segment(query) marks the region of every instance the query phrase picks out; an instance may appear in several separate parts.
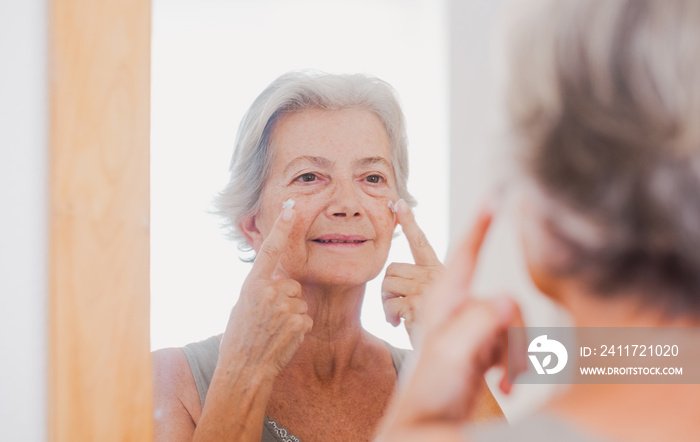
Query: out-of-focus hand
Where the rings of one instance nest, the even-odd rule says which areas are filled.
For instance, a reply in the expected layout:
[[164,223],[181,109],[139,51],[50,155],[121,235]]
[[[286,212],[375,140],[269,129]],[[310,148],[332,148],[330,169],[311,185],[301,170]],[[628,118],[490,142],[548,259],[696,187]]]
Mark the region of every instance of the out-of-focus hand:
[[[522,326],[522,318],[516,303],[505,297],[487,300],[476,300],[471,295],[471,284],[481,247],[493,217],[489,209],[485,208],[481,212],[467,237],[460,245],[447,268],[443,278],[434,285],[426,295],[422,313],[423,319],[416,341],[416,352],[382,426],[382,434],[379,440],[388,441],[398,440],[396,435],[417,434],[431,434],[431,428],[451,434],[458,434],[457,427],[467,420],[474,407],[476,394],[482,384],[485,371],[496,365],[507,365],[507,330],[509,326]],[[504,392],[509,392],[510,388],[505,373],[500,386]],[[525,369],[525,361],[514,361],[516,366]]]
[[387,268],[382,287],[382,300],[387,321],[394,326],[399,326],[402,317],[410,338],[413,342],[413,324],[421,321],[421,300],[428,289],[444,272],[445,268],[438,258],[427,238],[416,222],[414,215],[404,200],[399,200],[396,205],[397,209],[397,218],[409,243],[415,264],[401,263],[391,263]]
[[313,321],[307,314],[307,305],[301,296],[301,285],[296,281],[287,277],[279,262],[290,232],[294,223],[295,213],[293,209],[284,209],[276,221],[271,231],[262,244],[252,268],[242,287],[239,298],[231,313],[221,344],[221,357],[235,359],[249,369],[276,376],[287,364],[301,344],[306,333],[312,329]]

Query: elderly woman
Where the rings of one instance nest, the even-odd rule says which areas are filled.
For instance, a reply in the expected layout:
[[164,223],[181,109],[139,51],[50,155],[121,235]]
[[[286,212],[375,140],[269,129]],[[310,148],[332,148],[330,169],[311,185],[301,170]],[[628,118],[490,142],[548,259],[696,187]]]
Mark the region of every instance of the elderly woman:
[[[522,176],[516,181],[521,241],[531,279],[542,292],[567,309],[577,327],[696,327],[700,325],[700,3],[696,0],[548,0],[524,3],[530,15],[519,16],[512,47],[509,114]],[[470,297],[469,281],[493,212],[487,207],[479,216],[473,231],[457,252],[444,277],[427,295],[423,335],[416,347],[416,359],[387,415],[380,441],[563,441],[596,440],[645,441],[697,441],[700,434],[700,385],[574,384],[527,420],[512,427],[476,428],[463,425],[473,409],[476,382],[489,367],[502,362],[507,326],[518,323],[518,307],[508,299],[477,301]],[[510,363],[522,369],[523,360]]]
[[[369,441],[393,391],[405,352],[391,346],[361,329],[360,314],[366,283],[379,275],[387,258],[396,225],[401,223],[417,264],[390,264],[382,288],[386,318],[396,326],[404,318],[408,327],[420,318],[417,300],[429,282],[442,272],[442,266],[413,217],[410,207],[414,202],[407,190],[407,142],[403,116],[393,89],[378,79],[360,75],[333,75],[307,72],[286,74],[275,81],[256,99],[241,123],[231,167],[231,180],[218,199],[219,208],[231,223],[233,234],[255,250],[256,256],[223,335],[177,349],[165,349],[154,353],[156,439],[166,441],[213,440],[260,441]],[[481,381],[480,416],[498,415],[501,411]]]

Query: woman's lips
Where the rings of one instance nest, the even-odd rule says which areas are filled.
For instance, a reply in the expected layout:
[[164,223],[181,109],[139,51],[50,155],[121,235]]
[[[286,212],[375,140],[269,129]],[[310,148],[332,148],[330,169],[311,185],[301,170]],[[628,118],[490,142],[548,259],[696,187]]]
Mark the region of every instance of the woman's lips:
[[312,240],[317,243],[327,245],[336,245],[345,246],[360,245],[366,242],[368,240],[365,237],[356,235],[343,235],[332,234],[319,237]]

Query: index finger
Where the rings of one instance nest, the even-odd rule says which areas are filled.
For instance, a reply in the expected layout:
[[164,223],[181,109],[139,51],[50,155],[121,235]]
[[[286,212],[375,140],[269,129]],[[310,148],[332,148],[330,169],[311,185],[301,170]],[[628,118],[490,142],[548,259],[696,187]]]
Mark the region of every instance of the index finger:
[[430,314],[436,322],[443,321],[465,298],[469,296],[471,283],[476,267],[481,248],[493,219],[493,211],[485,206],[479,213],[469,232],[455,252],[448,265],[443,278],[432,291],[429,304]]
[[285,247],[294,222],[295,212],[292,208],[287,208],[281,212],[268,235],[263,242],[261,246],[249,275],[253,277],[272,279],[277,268],[280,258]]
[[434,265],[441,264],[435,252],[424,233],[417,223],[414,215],[405,201],[402,199],[396,203],[398,221],[401,225],[409,244],[412,254],[417,265]]

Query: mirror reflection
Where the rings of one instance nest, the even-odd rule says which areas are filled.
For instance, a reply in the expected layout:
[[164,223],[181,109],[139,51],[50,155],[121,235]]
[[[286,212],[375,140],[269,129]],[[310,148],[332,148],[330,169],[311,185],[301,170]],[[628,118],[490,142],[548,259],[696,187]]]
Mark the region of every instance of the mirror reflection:
[[[407,123],[410,169],[408,188],[418,203],[414,210],[419,225],[425,232],[438,257],[443,258],[447,247],[447,62],[445,17],[442,3],[426,1],[405,2],[310,2],[244,1],[155,1],[153,7],[152,90],[152,314],[152,349],[183,345],[222,333],[251,265],[241,261],[237,242],[228,240],[212,201],[229,180],[229,165],[239,122],[257,95],[272,81],[286,71],[313,69],[337,73],[369,73],[389,83],[397,90]],[[394,327],[386,321],[381,299],[384,270],[368,284],[361,314],[362,325],[373,334],[402,349],[411,345],[404,327]],[[415,263],[405,236],[399,235],[392,241],[387,262]]]

